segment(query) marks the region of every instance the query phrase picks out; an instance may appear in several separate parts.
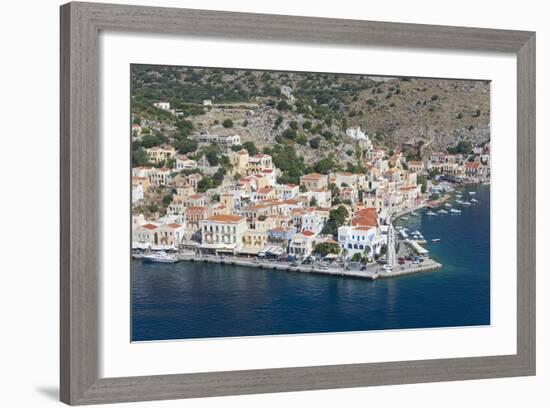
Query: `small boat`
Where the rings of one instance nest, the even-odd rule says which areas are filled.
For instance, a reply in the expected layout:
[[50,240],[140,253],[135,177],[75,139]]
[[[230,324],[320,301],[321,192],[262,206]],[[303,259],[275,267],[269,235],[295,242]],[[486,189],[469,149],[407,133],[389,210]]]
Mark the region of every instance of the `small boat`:
[[412,212],[411,213],[412,216],[416,216],[419,214],[415,211],[414,211]]
[[430,241],[434,242],[440,242],[440,239],[439,238],[435,238]]
[[451,208],[453,206],[451,204],[447,203],[445,203],[444,206],[448,208]]
[[415,235],[421,235],[421,232],[418,230],[417,230],[412,233]]
[[461,210],[453,208],[451,208],[450,211],[452,214],[460,214],[461,212]]
[[470,202],[476,203],[480,201],[474,198],[471,198]]
[[477,193],[475,191],[471,191],[467,194],[474,195]]
[[460,204],[467,206],[471,206],[471,203],[469,202],[463,202]]
[[406,221],[407,219],[408,221],[408,217],[401,217],[401,219]]
[[448,211],[444,210],[445,209],[440,209],[438,212],[438,213],[443,214],[448,214]]
[[162,251],[148,255],[144,255],[142,258],[144,262],[157,263],[176,263],[178,260],[175,256],[167,254],[166,252]]
[[430,211],[427,212],[426,215],[430,216],[434,216],[438,215],[434,212],[430,210]]

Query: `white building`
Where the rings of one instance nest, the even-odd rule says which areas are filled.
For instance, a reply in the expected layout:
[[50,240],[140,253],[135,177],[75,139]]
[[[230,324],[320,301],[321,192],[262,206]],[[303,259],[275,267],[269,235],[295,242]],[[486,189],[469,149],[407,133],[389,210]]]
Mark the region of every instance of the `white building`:
[[307,212],[302,216],[301,221],[301,226],[302,232],[309,231],[315,234],[319,234],[324,226],[324,222],[322,218],[315,212]]
[[136,184],[132,184],[132,203],[134,203],[138,201],[143,199],[144,197],[143,185],[138,183]]
[[338,228],[338,243],[344,252],[350,257],[357,253],[370,259],[373,259],[375,255],[380,254],[380,250],[385,242],[384,236],[379,232],[377,227],[371,226],[342,226]]
[[305,257],[310,256],[313,250],[315,243],[315,234],[310,231],[303,231],[297,234],[292,237],[291,242],[289,246],[289,254],[298,257]]
[[163,224],[148,222],[141,225],[133,225],[132,243],[132,247],[143,249],[149,248],[154,249],[177,249],[178,245],[182,242],[184,235],[184,229],[183,225],[175,223]]
[[368,136],[362,131],[361,130],[359,126],[355,128],[348,128],[346,131],[346,135],[352,139],[358,141],[361,147],[367,151],[373,150],[373,146],[371,141]]
[[294,184],[276,184],[275,187],[277,198],[285,200],[287,199],[291,199],[295,197],[299,194],[299,186]]
[[168,168],[156,168],[150,173],[149,177],[150,183],[157,186],[162,185],[166,186],[171,184],[172,178],[172,170]]
[[175,169],[178,170],[190,169],[194,169],[198,166],[196,161],[188,158],[187,156],[183,155],[177,155],[176,158]]
[[247,170],[248,174],[254,174],[261,173],[265,170],[273,169],[273,165],[272,156],[265,154],[256,154],[256,155],[249,157]]
[[157,103],[153,103],[153,107],[154,105],[156,108],[168,111],[170,111],[170,103],[168,102],[155,102]]
[[332,195],[330,190],[321,189],[319,190],[308,191],[301,194],[303,197],[307,197],[308,203],[314,202],[314,206],[323,207],[330,207],[331,203]]
[[199,143],[214,143],[218,145],[223,148],[230,148],[235,145],[241,145],[241,140],[239,135],[213,135],[206,131],[202,131],[199,136]]

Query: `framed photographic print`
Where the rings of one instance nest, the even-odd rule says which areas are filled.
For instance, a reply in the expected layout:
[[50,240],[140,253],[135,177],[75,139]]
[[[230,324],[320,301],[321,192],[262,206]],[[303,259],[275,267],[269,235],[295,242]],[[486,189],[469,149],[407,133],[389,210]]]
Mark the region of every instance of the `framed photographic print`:
[[61,400],[69,404],[87,404],[530,375],[535,373],[535,34],[526,32],[71,2],[61,7]]

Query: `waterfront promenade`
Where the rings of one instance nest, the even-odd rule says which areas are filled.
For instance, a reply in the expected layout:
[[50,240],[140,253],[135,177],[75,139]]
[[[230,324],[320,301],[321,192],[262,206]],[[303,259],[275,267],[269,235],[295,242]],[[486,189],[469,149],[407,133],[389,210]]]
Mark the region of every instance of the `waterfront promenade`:
[[193,262],[213,263],[274,270],[294,272],[360,278],[374,280],[380,278],[387,278],[439,269],[443,266],[434,260],[427,258],[421,263],[415,264],[409,261],[402,265],[397,265],[390,271],[386,271],[381,265],[375,264],[367,265],[365,270],[350,268],[346,268],[339,265],[323,264],[319,263],[308,265],[301,264],[292,266],[292,263],[283,261],[262,260],[260,261],[227,256],[222,258],[215,256],[204,256],[193,254],[180,254],[177,256],[180,261]]

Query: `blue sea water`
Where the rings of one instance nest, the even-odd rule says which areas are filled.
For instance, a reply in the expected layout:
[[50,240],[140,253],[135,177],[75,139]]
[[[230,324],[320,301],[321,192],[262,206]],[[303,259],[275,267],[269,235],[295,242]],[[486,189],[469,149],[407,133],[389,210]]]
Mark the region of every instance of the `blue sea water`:
[[[463,210],[461,215],[441,214],[435,217],[426,216],[424,212],[397,223],[413,230],[419,229],[428,241],[430,256],[444,265],[442,269],[389,279],[369,280],[306,274],[200,263],[148,264],[132,260],[132,341],[136,341],[334,332],[486,325],[490,324],[490,203],[489,186],[473,185],[466,187],[464,197],[469,198],[467,191],[476,191],[476,197],[480,202],[469,207],[453,205]],[[437,244],[430,241],[434,238],[441,238]]]

